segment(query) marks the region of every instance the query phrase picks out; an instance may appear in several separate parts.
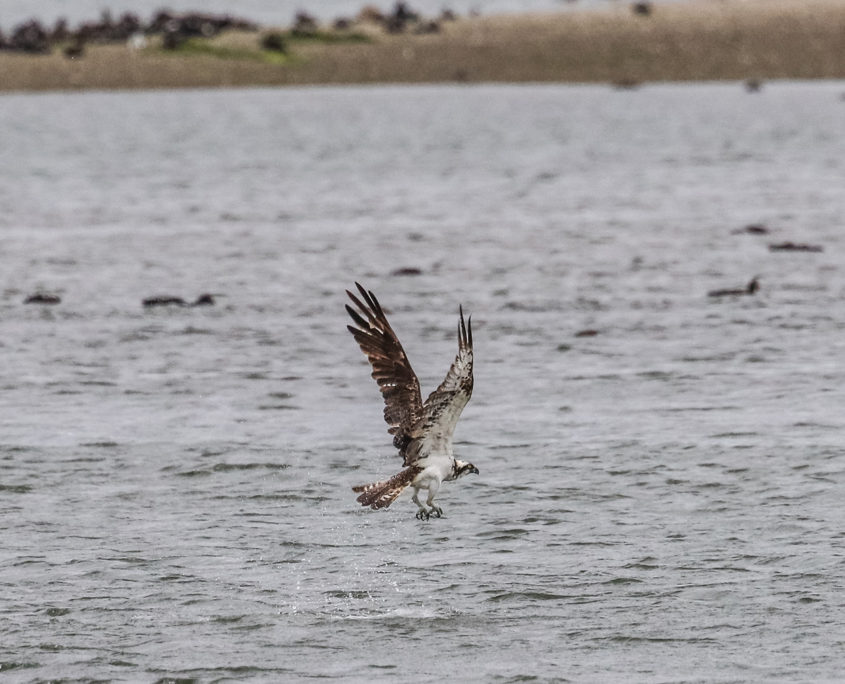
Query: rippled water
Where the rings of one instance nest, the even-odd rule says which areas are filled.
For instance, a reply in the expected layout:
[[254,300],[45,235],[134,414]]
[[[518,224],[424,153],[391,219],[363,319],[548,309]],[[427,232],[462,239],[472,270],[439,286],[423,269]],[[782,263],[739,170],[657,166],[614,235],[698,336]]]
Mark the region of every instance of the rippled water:
[[[646,87],[629,93],[602,87],[419,87],[3,96],[0,100],[0,223],[4,252],[0,301],[3,430],[0,439],[0,669],[9,681],[84,679],[292,680],[310,676],[388,681],[835,681],[844,670],[843,422],[845,147],[843,83],[781,83],[750,96],[737,84]],[[406,497],[381,513],[359,508],[349,487],[397,470],[369,369],[346,328],[343,290],[357,278],[379,294],[427,392],[440,381],[454,353],[458,302],[473,314],[477,360],[475,394],[458,428],[456,450],[482,472],[441,490],[445,518],[421,523]],[[203,291],[224,294],[215,307],[144,311],[141,297],[168,293],[192,298]],[[762,285],[759,295],[712,302],[708,289],[743,285],[755,274]],[[767,244],[789,240],[822,245],[821,253],[772,253]],[[24,296],[41,288],[63,296],[58,307],[23,305]],[[766,223],[770,235],[734,234],[750,223]],[[418,277],[391,276],[400,267],[421,268]]]

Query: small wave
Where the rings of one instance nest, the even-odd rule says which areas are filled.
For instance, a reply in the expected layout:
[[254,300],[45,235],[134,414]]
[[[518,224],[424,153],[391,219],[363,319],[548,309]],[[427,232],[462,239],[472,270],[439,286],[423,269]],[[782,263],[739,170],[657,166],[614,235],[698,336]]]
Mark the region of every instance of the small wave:
[[323,592],[323,595],[331,598],[365,600],[370,600],[373,598],[371,592],[367,590],[341,590],[337,589],[335,590],[328,590]]
[[28,493],[32,491],[32,486],[28,485],[6,485],[0,484],[0,492],[6,493],[19,494],[23,494]]
[[568,595],[556,593],[536,591],[524,591],[520,592],[514,591],[497,593],[487,598],[486,601],[496,603],[507,601],[555,601],[568,600],[574,597]]
[[0,674],[14,670],[29,669],[40,668],[40,663],[28,662],[0,661]]
[[678,637],[652,637],[633,635],[625,635],[621,634],[607,637],[596,637],[591,641],[609,641],[613,643],[717,643],[718,639],[706,637],[692,637],[688,638]]
[[745,407],[737,405],[712,405],[708,406],[690,406],[668,407],[662,409],[668,413],[699,412],[721,411],[730,410],[735,411]]
[[265,462],[251,463],[229,463],[221,462],[207,468],[200,468],[179,472],[176,474],[181,477],[189,477],[208,476],[214,473],[222,473],[263,469],[266,470],[283,470],[289,467],[289,464]]
[[488,538],[496,540],[516,539],[531,532],[529,530],[521,528],[510,528],[512,529],[498,530],[487,532],[481,532],[476,536],[483,538]]
[[825,430],[839,430],[841,426],[834,424],[813,422],[811,421],[800,421],[792,424],[794,428],[807,428]]
[[636,578],[628,577],[617,577],[603,582],[600,584],[609,585],[618,585],[637,584],[642,583],[642,580]]
[[760,433],[753,431],[749,431],[745,432],[741,431],[731,431],[727,432],[717,433],[709,436],[710,438],[715,439],[731,438],[748,437],[758,437]]
[[212,474],[210,470],[197,469],[195,470],[185,471],[177,473],[178,477],[193,477],[208,476]]
[[649,371],[645,371],[636,373],[636,377],[649,380],[666,381],[675,379],[678,377],[675,373],[657,370],[653,370]]
[[199,670],[180,671],[155,680],[154,684],[193,684],[206,681],[220,681],[228,679],[244,680],[253,677],[267,681],[280,681],[280,677],[286,670],[263,668],[257,666],[245,665],[243,666],[232,666],[218,667]]
[[373,607],[368,607],[356,612],[340,611],[329,614],[329,619],[339,621],[398,621],[441,620],[449,619],[452,615],[424,606],[408,606],[385,610],[379,610]]
[[272,470],[282,470],[288,468],[289,464],[265,462],[260,462],[256,463],[245,463],[241,464],[221,463],[215,464],[212,468],[213,471],[218,472],[223,472],[243,470],[265,469]]
[[626,569],[646,569],[650,570],[660,568],[655,557],[648,556],[639,560],[627,564],[623,566]]
[[737,356],[737,352],[726,352],[718,354],[692,356],[692,355],[681,356],[678,360],[685,363],[712,362],[725,362],[732,361]]

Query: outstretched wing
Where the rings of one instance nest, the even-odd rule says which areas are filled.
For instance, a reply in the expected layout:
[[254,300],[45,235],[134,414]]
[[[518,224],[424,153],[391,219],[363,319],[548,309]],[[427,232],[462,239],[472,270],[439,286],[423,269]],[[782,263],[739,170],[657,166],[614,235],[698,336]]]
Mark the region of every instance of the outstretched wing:
[[372,376],[378,384],[385,402],[384,417],[389,426],[388,432],[394,436],[394,445],[402,452],[409,441],[412,429],[420,420],[423,414],[423,407],[418,378],[412,369],[402,346],[390,325],[375,295],[356,282],[361,300],[347,289],[348,295],[359,311],[346,304],[346,309],[357,326],[347,326],[373,367]]
[[464,408],[471,397],[473,386],[473,354],[471,318],[465,323],[461,307],[458,329],[459,351],[445,378],[436,390],[429,395],[423,406],[423,414],[419,423],[415,425],[412,434],[413,440],[404,453],[405,465],[411,465],[432,451],[439,451],[450,443],[457,423]]

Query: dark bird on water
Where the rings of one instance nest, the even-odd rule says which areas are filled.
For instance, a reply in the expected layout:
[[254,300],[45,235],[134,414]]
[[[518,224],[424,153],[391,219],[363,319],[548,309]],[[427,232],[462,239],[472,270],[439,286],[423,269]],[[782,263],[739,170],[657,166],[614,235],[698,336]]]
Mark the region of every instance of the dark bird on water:
[[746,91],[750,93],[755,92],[759,92],[762,88],[764,82],[760,79],[754,78],[750,78],[745,81],[745,87]]
[[740,234],[744,233],[754,235],[761,235],[768,234],[770,231],[768,227],[763,224],[750,224],[742,228],[732,231],[735,234]]
[[747,285],[745,288],[734,288],[720,289],[709,291],[707,296],[717,298],[717,297],[732,296],[753,295],[758,291],[759,287],[758,277],[755,276]]
[[55,305],[61,303],[61,299],[58,295],[45,293],[36,293],[28,296],[24,301],[25,304],[38,304]]
[[769,250],[775,252],[823,252],[823,246],[804,243],[795,243],[791,241],[786,241],[786,242],[770,244],[769,246]]
[[207,306],[214,305],[215,301],[214,297],[219,295],[214,295],[207,293],[203,293],[193,302],[192,306]]
[[[375,295],[356,283],[360,298],[346,290],[356,308],[345,305],[356,326],[347,326],[373,367],[372,377],[377,381],[385,402],[384,417],[403,462],[404,470],[384,481],[353,487],[358,494],[357,502],[374,509],[387,508],[408,486],[415,490],[411,500],[418,505],[417,518],[428,520],[431,515],[441,517],[443,510],[433,502],[442,482],[455,480],[469,473],[478,474],[478,469],[471,463],[456,459],[453,454],[452,439],[456,425],[473,389],[473,350],[471,320],[465,322],[461,308],[458,328],[459,350],[445,378],[423,403],[419,382],[401,345]],[[420,501],[419,494],[424,488],[428,492],[425,504]]]
[[220,296],[207,293],[204,293],[191,303],[186,302],[183,298],[175,296],[164,295],[160,296],[149,297],[142,300],[142,305],[146,308],[169,306],[190,307],[215,305],[215,297]]
[[397,276],[418,276],[422,274],[422,270],[417,267],[404,267],[393,270],[390,275]]

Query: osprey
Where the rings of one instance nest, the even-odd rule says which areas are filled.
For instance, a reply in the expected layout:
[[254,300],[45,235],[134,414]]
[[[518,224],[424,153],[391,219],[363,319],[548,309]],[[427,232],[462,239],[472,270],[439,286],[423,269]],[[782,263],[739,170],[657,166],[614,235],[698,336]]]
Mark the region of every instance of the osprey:
[[[357,501],[374,509],[386,508],[409,486],[415,490],[412,499],[418,506],[417,518],[428,520],[432,514],[440,518],[444,511],[433,502],[442,482],[454,480],[469,473],[479,474],[475,465],[453,458],[452,437],[458,420],[471,395],[473,386],[473,359],[471,319],[465,323],[461,307],[458,328],[458,353],[442,383],[423,403],[418,380],[396,335],[392,329],[375,295],[355,282],[361,298],[346,290],[357,311],[347,304],[346,309],[356,325],[347,326],[372,366],[372,376],[378,384],[385,402],[384,417],[403,462],[404,469],[389,479],[352,488],[359,494]],[[425,506],[419,499],[420,490],[428,491]]]

